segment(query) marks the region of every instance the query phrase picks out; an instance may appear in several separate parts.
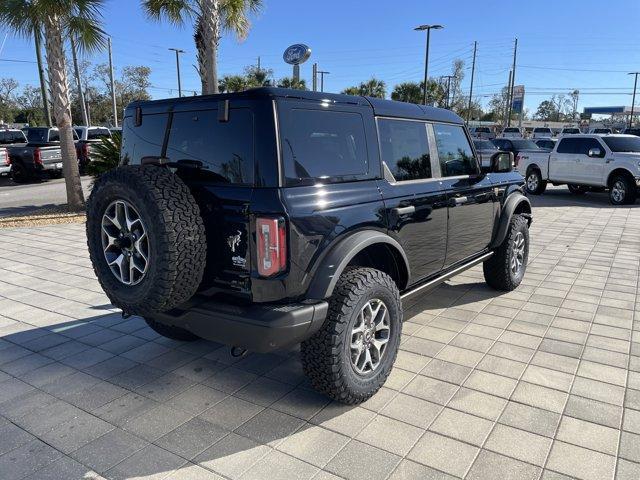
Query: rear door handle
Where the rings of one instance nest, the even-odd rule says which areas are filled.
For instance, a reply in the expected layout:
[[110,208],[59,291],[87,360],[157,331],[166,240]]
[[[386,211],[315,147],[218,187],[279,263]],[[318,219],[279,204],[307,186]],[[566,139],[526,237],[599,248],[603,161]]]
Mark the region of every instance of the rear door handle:
[[405,207],[402,207],[394,208],[394,212],[399,215],[406,215],[415,213],[415,206],[409,206]]
[[452,199],[455,206],[456,205],[461,205],[467,203],[468,199],[469,198],[465,196],[461,196],[459,197],[455,197]]

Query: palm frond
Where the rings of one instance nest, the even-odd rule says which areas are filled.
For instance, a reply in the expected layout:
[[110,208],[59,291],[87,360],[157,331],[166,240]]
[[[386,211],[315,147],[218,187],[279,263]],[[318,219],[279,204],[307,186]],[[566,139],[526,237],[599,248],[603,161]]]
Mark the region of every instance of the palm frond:
[[4,26],[11,31],[23,37],[30,38],[33,34],[35,26],[41,23],[41,13],[38,9],[36,3],[28,0],[2,0],[0,3],[0,25]]
[[242,41],[247,37],[251,24],[246,13],[256,14],[260,12],[263,5],[262,0],[223,0],[220,4],[221,27],[225,30],[235,33],[238,40]]
[[190,18],[196,17],[198,13],[197,1],[183,0],[143,0],[142,6],[147,16],[153,20],[159,21],[165,19],[176,25],[182,25]]

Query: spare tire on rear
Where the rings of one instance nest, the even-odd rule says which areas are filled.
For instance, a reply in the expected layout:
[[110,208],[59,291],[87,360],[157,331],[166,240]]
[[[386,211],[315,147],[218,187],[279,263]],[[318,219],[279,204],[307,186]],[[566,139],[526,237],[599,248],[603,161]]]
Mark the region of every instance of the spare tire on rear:
[[145,315],[169,310],[191,298],[200,285],[206,261],[206,239],[204,226],[198,205],[184,182],[168,169],[154,166],[121,166],[100,176],[95,183],[87,204],[87,218],[86,229],[90,256],[94,270],[103,289],[113,304],[129,314]]

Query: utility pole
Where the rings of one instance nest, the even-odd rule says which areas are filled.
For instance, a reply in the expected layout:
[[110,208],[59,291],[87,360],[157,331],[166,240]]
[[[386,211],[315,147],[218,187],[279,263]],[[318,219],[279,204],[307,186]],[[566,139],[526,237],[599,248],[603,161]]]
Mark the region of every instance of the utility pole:
[[318,66],[315,62],[312,66],[312,91],[316,92],[317,90],[317,75],[318,71],[317,70]]
[[507,126],[511,126],[511,118],[513,98],[514,86],[515,82],[516,70],[516,62],[517,54],[518,38],[515,39],[514,48],[512,73],[509,91],[509,98],[508,119]]
[[433,25],[425,24],[414,28],[415,31],[427,31],[425,58],[424,80],[423,95],[423,104],[427,106],[428,75],[429,50],[430,44],[430,32],[432,28],[436,30],[445,28],[441,25],[437,24]]
[[112,100],[113,118],[113,126],[118,128],[118,119],[117,112],[116,97],[114,77],[113,61],[112,54],[112,50],[111,37],[108,37],[108,54],[110,75],[111,91]]
[[628,74],[630,75],[634,75],[635,77],[633,94],[632,101],[630,116],[629,121],[629,128],[631,128],[633,124],[633,119],[635,103],[636,92],[639,72],[632,72]]
[[51,127],[52,123],[51,112],[49,106],[49,99],[48,90],[46,82],[42,58],[41,43],[41,33],[39,27],[34,27],[34,35],[36,54],[39,77],[41,93],[45,118],[48,126]]
[[179,49],[175,48],[170,48],[168,49],[175,52],[176,60],[177,75],[178,89],[179,97],[182,97],[181,80],[180,68],[179,55],[181,53],[185,53],[184,50]]
[[472,64],[472,68],[470,84],[469,99],[468,105],[467,120],[467,125],[471,118],[472,99],[474,80],[475,69],[476,61],[477,45],[477,41],[474,41],[473,59]]
[[330,74],[330,72],[328,71],[317,71],[318,74],[320,74],[320,92],[324,92],[324,75]]
[[79,99],[81,109],[83,124],[86,126],[90,126],[89,122],[83,90],[81,81],[79,68],[77,58],[77,52],[74,38],[72,35],[70,39],[74,69],[78,91]]
[[512,72],[510,69],[509,74],[509,78],[507,86],[507,102],[505,106],[504,115],[505,115],[503,127],[508,125],[507,124],[507,118],[510,113],[510,105],[509,107],[510,99],[510,89],[512,78]]

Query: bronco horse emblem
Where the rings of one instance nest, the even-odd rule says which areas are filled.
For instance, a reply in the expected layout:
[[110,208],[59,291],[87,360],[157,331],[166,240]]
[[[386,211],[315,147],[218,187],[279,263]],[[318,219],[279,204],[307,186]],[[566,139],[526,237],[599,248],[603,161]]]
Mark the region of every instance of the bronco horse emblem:
[[236,249],[240,243],[241,242],[241,238],[242,232],[238,229],[236,235],[232,235],[227,238],[227,242],[232,252],[235,253]]

